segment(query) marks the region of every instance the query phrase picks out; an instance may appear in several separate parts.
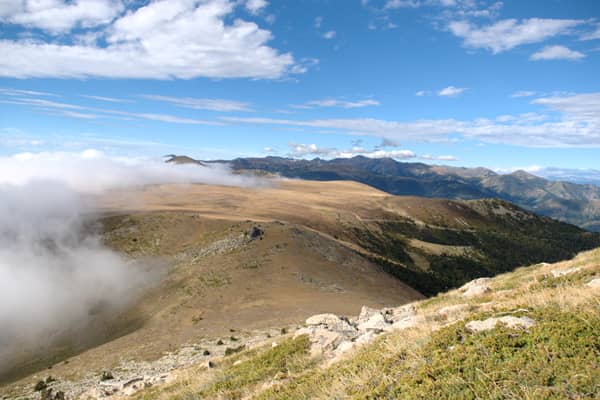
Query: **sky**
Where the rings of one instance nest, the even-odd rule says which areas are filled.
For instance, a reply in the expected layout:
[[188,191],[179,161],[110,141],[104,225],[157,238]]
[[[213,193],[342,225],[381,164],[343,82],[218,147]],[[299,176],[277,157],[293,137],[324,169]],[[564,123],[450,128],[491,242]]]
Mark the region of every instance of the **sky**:
[[474,167],[481,166],[508,172],[519,168],[546,175],[600,177],[600,91],[600,2],[592,0],[489,1],[473,0],[75,0],[0,0],[0,157],[18,154],[97,151],[113,156],[158,158],[168,154],[186,154],[201,160],[270,155],[301,158],[370,157],[390,157],[403,161]]

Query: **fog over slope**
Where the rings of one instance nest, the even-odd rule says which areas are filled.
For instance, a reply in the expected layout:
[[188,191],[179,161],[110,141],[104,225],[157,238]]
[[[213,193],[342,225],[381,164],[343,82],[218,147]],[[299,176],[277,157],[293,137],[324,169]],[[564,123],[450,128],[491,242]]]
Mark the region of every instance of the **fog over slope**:
[[127,260],[102,244],[100,235],[91,228],[90,216],[95,210],[82,201],[82,194],[99,192],[128,186],[161,183],[203,183],[248,186],[259,184],[260,181],[231,174],[227,168],[164,164],[161,160],[147,161],[110,158],[92,149],[81,153],[55,153],[21,154],[0,159],[0,372],[9,366],[9,361],[21,351],[51,343],[66,332],[74,333],[91,323],[96,316],[117,313],[133,301],[143,288],[153,284],[160,277],[144,265]]

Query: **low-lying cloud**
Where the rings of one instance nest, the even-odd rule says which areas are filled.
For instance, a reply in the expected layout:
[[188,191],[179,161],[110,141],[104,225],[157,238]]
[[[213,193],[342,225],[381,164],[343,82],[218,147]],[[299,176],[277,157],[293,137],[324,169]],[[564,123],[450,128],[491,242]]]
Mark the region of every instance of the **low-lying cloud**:
[[0,158],[0,374],[13,368],[19,356],[41,348],[67,336],[73,338],[100,320],[105,321],[108,316],[115,316],[132,304],[146,288],[156,283],[160,276],[159,268],[151,267],[138,260],[131,260],[104,246],[98,226],[93,220],[94,210],[82,198],[82,194],[97,193],[110,189],[149,184],[194,182],[246,186],[256,184],[256,180],[233,175],[224,166],[211,167],[166,164],[161,161],[146,161],[111,158],[93,150],[80,153],[30,153]]

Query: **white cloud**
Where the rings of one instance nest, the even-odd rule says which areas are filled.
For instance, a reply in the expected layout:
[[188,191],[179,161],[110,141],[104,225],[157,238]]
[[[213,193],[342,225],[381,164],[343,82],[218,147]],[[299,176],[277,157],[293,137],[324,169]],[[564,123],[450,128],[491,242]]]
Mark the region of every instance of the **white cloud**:
[[420,90],[415,93],[415,96],[422,97],[427,95],[428,93],[428,92],[424,90]]
[[336,31],[332,30],[323,33],[322,37],[329,40],[335,38],[336,34]]
[[132,101],[130,100],[111,97],[100,96],[92,95],[80,95],[83,97],[95,100],[97,100],[112,103],[131,103]]
[[268,2],[265,0],[247,0],[245,6],[249,12],[256,15],[257,14],[261,12],[264,8],[268,6]]
[[6,157],[0,157],[0,185],[6,184],[22,186],[41,180],[59,183],[77,192],[86,193],[98,193],[106,190],[151,184],[172,183],[200,183],[239,186],[250,186],[262,184],[261,180],[244,177],[233,173],[225,166],[218,164],[202,167],[191,165],[168,164],[160,160],[111,157],[93,148],[78,153],[62,152],[22,153]]
[[0,373],[4,372],[14,355],[37,350],[69,334],[74,339],[93,321],[103,321],[118,315],[150,285],[158,281],[162,273],[159,264],[147,265],[148,259],[144,263],[127,260],[103,245],[102,237],[94,232],[90,219],[99,211],[94,206],[94,195],[110,189],[149,184],[170,183],[200,183],[248,186],[264,184],[262,180],[234,174],[226,167],[215,165],[209,166],[167,164],[160,160],[121,159],[107,156],[95,149],[78,153],[25,153],[0,158],[0,291],[2,298],[0,305]]
[[88,119],[105,118],[132,119],[143,119],[164,122],[181,124],[202,125],[222,125],[222,122],[181,117],[173,115],[152,113],[134,112],[119,110],[90,107],[67,103],[35,98],[19,98],[4,100],[0,98],[0,103],[28,106],[40,111],[68,117]]
[[467,90],[467,88],[463,88],[451,86],[447,86],[449,87],[444,88],[437,92],[438,97],[439,96],[448,97],[452,97],[457,96],[461,94],[465,91]]
[[455,161],[459,160],[454,156],[450,155],[441,155],[443,156],[439,156],[435,159],[439,160],[444,161]]
[[13,96],[54,96],[56,95],[50,93],[37,91],[27,90],[8,88],[0,88],[0,95]]
[[449,161],[447,162],[456,161],[459,159],[456,157],[451,155],[433,156],[428,154],[418,157],[425,160],[426,160]]
[[530,59],[535,61],[540,60],[578,60],[584,58],[586,54],[580,53],[582,52],[572,50],[564,46],[556,45],[552,46],[547,46],[532,55],[531,55]]
[[388,0],[385,5],[384,8],[388,9],[407,8],[417,8],[421,6],[421,2],[417,0]]
[[124,10],[124,6],[122,0],[77,0],[73,1],[53,0],[4,0],[0,5],[0,22],[27,26],[41,29],[53,34],[66,33],[77,27],[89,28],[108,24]]
[[479,27],[467,21],[454,21],[450,23],[448,27],[451,33],[458,37],[463,38],[465,46],[475,48],[484,48],[496,53],[503,52],[524,44],[529,44],[541,42],[551,37],[564,34],[570,33],[570,29],[585,22],[581,20],[565,19],[548,19],[532,18],[519,21],[516,19],[508,19],[502,20],[490,25]]
[[141,97],[151,100],[167,102],[179,106],[194,109],[228,112],[231,111],[252,111],[249,103],[241,102],[232,100],[218,99],[208,99],[183,97],[174,97],[158,95],[142,95]]
[[355,108],[359,108],[371,106],[376,106],[380,105],[379,101],[371,99],[367,99],[356,101],[348,101],[336,99],[323,99],[321,100],[317,100],[309,101],[305,103],[297,105],[291,105],[292,108],[303,109],[309,109],[321,107],[337,107],[349,109]]
[[600,147],[600,92],[583,94],[559,96],[535,99],[532,103],[546,107],[545,113],[526,113],[518,115],[501,116],[500,120],[484,118],[469,120],[442,119],[419,120],[406,122],[364,118],[360,119],[334,119],[300,120],[260,118],[225,117],[220,119],[227,122],[266,125],[280,125],[310,128],[333,133],[343,133],[364,136],[371,136],[401,141],[405,140],[444,142],[449,140],[449,135],[457,135],[487,143],[498,143],[529,147]]
[[271,32],[260,28],[257,24],[239,19],[228,22],[238,3],[228,0],[209,0],[201,2],[189,0],[157,0],[135,10],[131,10],[117,19],[102,31],[107,44],[103,46],[83,43],[69,44],[56,39],[43,42],[24,39],[0,39],[0,54],[8,54],[12,56],[0,58],[0,76],[19,78],[39,77],[70,78],[103,77],[107,78],[188,79],[198,77],[221,78],[239,78],[244,77],[268,79],[278,78],[288,73],[302,73],[306,68],[295,68],[293,56],[288,53],[283,54],[266,44],[273,38]]
[[589,125],[593,125],[597,128],[600,128],[600,92],[591,93],[575,94],[540,98],[533,100],[533,104],[538,104],[546,106],[561,113],[570,121],[575,121]]
[[511,97],[515,98],[526,97],[530,97],[536,95],[536,92],[532,91],[521,90],[521,91],[514,92],[511,96]]
[[302,144],[290,143],[290,151],[289,155],[293,157],[297,157],[316,156],[328,158],[351,158],[357,156],[362,156],[372,158],[412,159],[418,157],[415,153],[409,150],[389,150],[377,149],[371,150],[365,149],[359,146],[355,146],[350,149],[344,150],[339,150],[335,148],[321,147],[315,144]]
[[593,40],[600,39],[600,24],[597,24],[595,30],[584,34],[579,38],[582,40]]

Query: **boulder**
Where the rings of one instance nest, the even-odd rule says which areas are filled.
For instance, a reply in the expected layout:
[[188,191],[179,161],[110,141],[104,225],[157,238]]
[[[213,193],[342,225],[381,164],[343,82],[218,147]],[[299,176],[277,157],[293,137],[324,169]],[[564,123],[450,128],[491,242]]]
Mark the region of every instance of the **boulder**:
[[387,308],[383,310],[383,314],[385,318],[388,322],[392,323],[412,317],[416,315],[416,308],[414,304],[409,304],[398,307],[392,308]]
[[362,306],[361,311],[358,317],[357,322],[358,324],[366,321],[374,315],[377,314],[381,314],[380,310],[371,308],[366,306]]
[[320,314],[309,317],[306,321],[306,325],[311,326],[322,326],[332,331],[348,333],[356,332],[356,328],[346,319],[338,316],[334,314]]
[[298,330],[295,334],[296,337],[304,334],[308,334],[311,345],[311,356],[317,356],[332,352],[338,345],[345,340],[349,339],[340,332],[328,330],[327,328],[320,326],[312,326]]
[[360,335],[357,339],[356,337],[355,344],[357,345],[361,345],[369,343],[377,336],[377,333],[373,331],[368,331]]
[[416,327],[422,319],[422,317],[416,316],[411,316],[400,320],[395,321],[392,325],[391,328],[393,330],[400,330],[412,328]]
[[482,320],[475,320],[470,322],[465,325],[467,329],[472,332],[478,332],[492,330],[500,323],[505,325],[509,328],[514,329],[520,328],[521,329],[526,329],[535,326],[536,322],[532,319],[528,317],[503,316],[498,318],[494,317],[481,321]]
[[385,320],[384,316],[380,313],[376,313],[371,315],[368,319],[364,321],[359,323],[357,327],[359,331],[364,332],[372,331],[377,332],[381,332],[387,330],[391,327],[389,323]]

